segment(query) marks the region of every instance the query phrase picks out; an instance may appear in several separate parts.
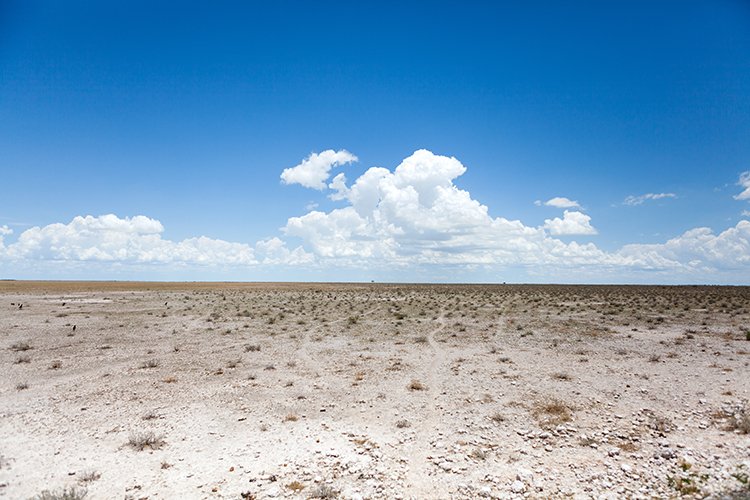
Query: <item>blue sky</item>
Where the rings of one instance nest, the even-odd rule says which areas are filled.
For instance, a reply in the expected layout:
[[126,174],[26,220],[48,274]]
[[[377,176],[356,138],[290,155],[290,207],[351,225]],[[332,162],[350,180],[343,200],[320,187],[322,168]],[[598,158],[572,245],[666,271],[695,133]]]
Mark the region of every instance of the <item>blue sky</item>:
[[[749,202],[740,178],[750,167],[750,4],[740,1],[670,2],[425,2],[220,2],[154,6],[154,2],[8,2],[0,6],[0,229],[0,277],[15,278],[472,281],[750,283]],[[321,191],[280,179],[281,172],[311,157],[328,151],[352,153],[358,161],[332,166]],[[365,211],[351,193],[327,188],[338,173],[345,173],[347,187],[375,188],[377,203]],[[385,167],[378,178],[360,177],[372,167]],[[578,206],[563,203],[543,204],[554,197],[577,201]],[[431,179],[427,184],[410,184],[423,173]],[[637,205],[624,200],[655,193]]]

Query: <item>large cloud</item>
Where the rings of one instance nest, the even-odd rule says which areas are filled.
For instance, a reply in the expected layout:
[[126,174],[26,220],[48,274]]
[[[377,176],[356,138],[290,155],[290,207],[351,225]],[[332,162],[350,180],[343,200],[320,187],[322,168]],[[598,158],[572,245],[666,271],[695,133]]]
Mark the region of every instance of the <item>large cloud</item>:
[[318,257],[358,261],[373,259],[404,264],[546,264],[567,265],[587,262],[612,264],[620,258],[608,255],[590,244],[565,243],[549,236],[548,230],[554,234],[595,234],[589,217],[579,212],[566,212],[564,218],[546,222],[544,227],[528,227],[521,222],[490,216],[487,208],[452,182],[467,170],[456,158],[436,155],[426,150],[417,150],[392,171],[378,167],[370,168],[349,187],[342,176],[337,176],[329,187],[335,190],[333,198],[347,201],[347,206],[327,212],[312,211],[303,216],[290,218],[283,230],[287,236],[299,237]]
[[[692,272],[740,268],[750,272],[749,222],[745,221],[717,235],[707,228],[694,229],[663,244],[629,245],[617,251],[605,252],[592,243],[566,242],[554,237],[564,235],[595,235],[598,231],[591,225],[591,217],[579,211],[566,210],[562,217],[548,219],[539,227],[527,226],[520,221],[490,216],[487,208],[453,183],[467,169],[455,158],[436,155],[426,150],[419,150],[407,158],[392,171],[381,167],[370,168],[348,187],[344,174],[337,175],[330,184],[331,198],[345,202],[345,206],[328,212],[312,211],[302,216],[290,218],[283,230],[287,236],[300,238],[318,258],[347,265],[371,265],[375,263],[406,266],[425,264],[511,266],[518,265],[539,270],[567,268],[607,271],[649,271]],[[566,198],[554,198],[546,204],[561,207],[578,203]],[[674,197],[671,193],[648,194],[638,198],[645,200]]]
[[288,265],[292,266],[312,263],[315,257],[300,247],[290,250],[283,241],[275,237],[257,242],[254,248],[249,244],[232,242],[200,236],[174,241],[163,238],[164,226],[157,220],[143,216],[121,218],[112,214],[97,216],[77,216],[67,224],[55,223],[40,227],[33,227],[21,233],[14,243],[4,246],[2,238],[13,232],[5,226],[0,226],[0,261],[4,260],[19,263],[39,262],[116,264],[128,266],[156,264],[178,266],[217,266],[234,268]]
[[163,239],[161,235],[164,229],[161,223],[157,220],[142,216],[120,218],[114,215],[76,217],[68,224],[56,223],[41,227],[33,227],[20,234],[18,240],[5,248],[5,257],[12,259],[67,261],[95,261],[133,263],[170,263],[248,265],[256,264],[253,250],[249,245],[208,238],[204,236],[186,239],[178,242]]
[[[575,282],[584,279],[606,280],[614,276],[630,278],[646,271],[664,281],[723,280],[742,282],[750,278],[750,221],[744,220],[716,235],[710,228],[695,228],[661,244],[632,244],[613,251],[604,251],[592,242],[562,241],[558,235],[596,235],[590,216],[575,210],[565,210],[563,216],[545,220],[541,226],[529,226],[520,221],[490,216],[488,208],[454,183],[467,170],[457,159],[420,150],[403,160],[394,170],[373,166],[350,184],[342,173],[329,182],[330,197],[343,205],[329,211],[312,210],[301,216],[289,218],[282,230],[287,237],[302,239],[302,245],[292,250],[282,238],[272,237],[252,244],[228,242],[203,236],[176,241],[164,238],[164,228],[158,220],[143,216],[121,218],[114,215],[76,217],[68,223],[56,223],[23,231],[15,241],[10,241],[11,229],[0,225],[0,269],[50,269],[50,265],[73,270],[91,267],[93,261],[101,271],[139,267],[179,268],[188,270],[226,268],[252,268],[258,273],[283,266],[316,272],[318,277],[332,276],[332,272],[343,269],[391,272],[398,269],[396,276],[413,279],[419,269],[450,268],[452,272],[440,276],[459,276],[452,270],[524,268],[527,277],[570,276]],[[308,181],[315,190],[320,185]]]
[[294,167],[284,169],[281,175],[282,181],[286,184],[299,184],[305,187],[319,190],[323,190],[326,186],[325,181],[328,179],[331,168],[335,166],[342,165],[357,161],[357,157],[345,150],[335,151],[330,149],[319,153],[312,153],[298,165]]
[[662,261],[662,267],[671,267],[691,271],[732,270],[750,270],[750,221],[742,220],[733,227],[716,234],[709,228],[704,227],[692,229],[662,244],[635,244],[627,245],[619,251],[619,255],[627,257],[640,257],[655,261]]

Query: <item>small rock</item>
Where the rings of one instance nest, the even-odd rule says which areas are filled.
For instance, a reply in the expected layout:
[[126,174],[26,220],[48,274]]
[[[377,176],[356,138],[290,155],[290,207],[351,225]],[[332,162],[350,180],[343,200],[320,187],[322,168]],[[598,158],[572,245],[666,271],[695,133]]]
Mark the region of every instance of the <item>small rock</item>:
[[529,470],[524,468],[520,468],[517,470],[517,474],[516,479],[521,482],[526,483],[531,482],[533,478],[533,473]]
[[524,483],[518,480],[515,480],[511,485],[511,491],[515,493],[521,493],[525,491],[526,487]]

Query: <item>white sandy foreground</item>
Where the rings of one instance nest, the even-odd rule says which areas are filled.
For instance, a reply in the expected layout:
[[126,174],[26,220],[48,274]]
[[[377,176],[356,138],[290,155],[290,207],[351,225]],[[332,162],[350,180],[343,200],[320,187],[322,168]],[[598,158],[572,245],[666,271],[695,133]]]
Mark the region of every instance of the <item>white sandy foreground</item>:
[[712,496],[716,498],[748,498],[750,466],[749,364],[750,288],[681,287],[455,286],[236,284],[45,283],[2,282],[0,290],[0,497],[16,499],[73,489],[87,498],[560,498]]

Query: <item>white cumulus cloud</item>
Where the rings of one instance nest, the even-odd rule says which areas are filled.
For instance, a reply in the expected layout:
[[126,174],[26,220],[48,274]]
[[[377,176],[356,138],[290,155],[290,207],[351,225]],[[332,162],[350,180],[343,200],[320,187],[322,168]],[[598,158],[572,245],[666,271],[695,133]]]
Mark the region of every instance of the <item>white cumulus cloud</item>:
[[318,153],[312,153],[299,164],[294,167],[287,168],[283,170],[280,177],[285,184],[299,184],[305,187],[318,190],[322,190],[326,188],[326,181],[330,174],[330,170],[335,166],[343,165],[358,161],[357,157],[345,150],[335,151],[331,149]]
[[329,189],[334,190],[334,192],[330,196],[331,199],[336,201],[346,199],[349,190],[346,185],[347,180],[344,173],[338,173],[332,180],[332,182],[328,185]]
[[[565,243],[549,236],[546,229],[526,226],[521,222],[488,215],[488,208],[472,198],[470,193],[457,187],[453,181],[467,170],[456,158],[436,155],[426,150],[418,150],[399,164],[393,171],[380,167],[370,168],[349,186],[345,185],[345,178],[337,176],[331,184],[337,198],[348,202],[347,206],[326,212],[314,210],[302,216],[290,218],[283,230],[287,236],[300,238],[306,247],[322,259],[339,259],[349,262],[389,262],[397,265],[440,264],[528,264],[555,263],[561,265],[588,262],[614,262],[617,258],[606,254],[590,244]],[[579,212],[566,212],[562,228],[566,234],[593,234],[589,217]]]
[[[598,234],[589,215],[575,209],[577,202],[557,196],[544,204],[565,209],[562,216],[545,220],[541,226],[528,226],[521,221],[491,216],[488,208],[455,183],[467,169],[458,159],[418,149],[393,169],[372,167],[350,183],[342,172],[328,182],[329,197],[342,203],[330,211],[319,210],[313,203],[305,214],[287,219],[280,237],[273,236],[253,244],[232,242],[201,236],[175,241],[166,238],[162,222],[145,216],[119,217],[115,215],[79,216],[66,223],[57,223],[25,229],[13,242],[9,226],[0,226],[0,272],[14,274],[23,268],[39,275],[41,269],[85,270],[94,267],[108,275],[112,270],[158,268],[213,271],[219,266],[234,271],[251,268],[258,272],[287,266],[328,276],[342,269],[378,276],[376,269],[409,279],[441,266],[450,270],[440,276],[459,276],[454,270],[487,270],[490,281],[509,268],[522,268],[528,277],[571,276],[574,281],[591,277],[600,281],[612,276],[632,277],[644,273],[667,281],[724,280],[743,283],[750,279],[750,220],[741,220],[734,226],[717,233],[706,227],[692,229],[661,244],[631,244],[614,251],[604,251],[591,242],[583,243],[571,240],[570,236]],[[307,176],[294,181],[325,189],[331,167],[355,156],[333,158],[329,155],[319,179],[322,188]],[[648,200],[674,197],[673,193],[650,193],[637,198]],[[739,178],[750,188],[750,173]],[[288,246],[293,239],[300,239],[300,246]],[[320,162],[312,156],[305,161]]]
[[619,255],[626,257],[644,258],[656,262],[661,261],[664,267],[679,268],[690,271],[735,270],[747,270],[750,265],[750,221],[742,220],[734,226],[716,235],[710,228],[703,227],[692,229],[662,244],[634,244],[626,245],[619,251]]
[[543,205],[558,208],[581,208],[580,204],[576,201],[565,197],[554,197],[544,202],[540,200],[535,201],[535,205],[539,206]]
[[742,192],[734,196],[734,199],[741,200],[746,200],[750,199],[750,171],[744,171],[740,176],[737,184],[744,188]]
[[635,206],[640,205],[649,200],[655,200],[671,198],[677,198],[676,194],[672,193],[647,193],[645,194],[636,196],[634,195],[630,195],[626,197],[623,203],[630,206]]
[[122,218],[112,214],[97,216],[77,216],[68,224],[56,223],[41,227],[33,227],[22,232],[16,241],[5,248],[4,255],[11,259],[68,261],[96,261],[130,263],[162,263],[247,265],[256,264],[253,251],[249,245],[208,238],[203,236],[190,238],[177,242],[162,238],[163,226],[159,221],[141,215]]
[[545,220],[544,227],[553,235],[593,235],[598,234],[596,230],[590,223],[591,217],[581,212],[565,210],[562,218],[557,217],[553,219],[549,219]]
[[305,251],[302,247],[298,247],[293,250],[289,250],[284,242],[276,236],[268,239],[257,242],[255,246],[255,253],[256,257],[262,264],[271,265],[293,265],[312,264],[315,260],[314,255]]

